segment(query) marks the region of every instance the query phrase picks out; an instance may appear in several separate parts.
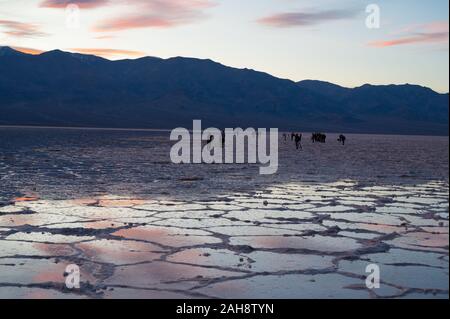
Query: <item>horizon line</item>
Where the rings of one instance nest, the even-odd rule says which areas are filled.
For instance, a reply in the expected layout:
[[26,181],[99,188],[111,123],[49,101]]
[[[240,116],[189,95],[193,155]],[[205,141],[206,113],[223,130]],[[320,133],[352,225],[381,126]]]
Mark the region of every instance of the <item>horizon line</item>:
[[[125,131],[148,132],[170,132],[180,127],[172,129],[152,128],[143,128],[109,127],[81,126],[62,126],[40,125],[4,125],[0,124],[0,129],[5,128],[13,128],[36,129],[61,129],[72,130],[111,131]],[[337,131],[324,131],[324,134],[337,134],[358,135],[364,135],[387,136],[404,136],[427,137],[437,137],[450,138],[450,135],[417,134],[383,133],[370,133]],[[287,130],[279,129],[279,134],[287,133],[291,133],[293,130]],[[315,132],[303,131],[302,134],[314,133]]]

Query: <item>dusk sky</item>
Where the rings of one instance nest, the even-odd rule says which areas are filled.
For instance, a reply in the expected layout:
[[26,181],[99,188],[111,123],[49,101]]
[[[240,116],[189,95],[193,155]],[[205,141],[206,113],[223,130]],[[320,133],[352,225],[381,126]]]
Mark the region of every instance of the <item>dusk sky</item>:
[[[0,45],[8,45],[34,53],[55,49],[100,55],[110,59],[133,58],[148,55],[166,58],[176,56],[208,58],[229,66],[254,69],[292,80],[317,79],[351,87],[367,84],[417,84],[430,87],[438,92],[449,92],[449,41],[449,4],[448,0],[382,0],[378,1],[346,0],[114,0],[0,0]],[[367,28],[366,23],[366,5],[377,4],[381,11],[381,28]],[[79,5],[78,21],[76,11],[66,8],[69,3]]]

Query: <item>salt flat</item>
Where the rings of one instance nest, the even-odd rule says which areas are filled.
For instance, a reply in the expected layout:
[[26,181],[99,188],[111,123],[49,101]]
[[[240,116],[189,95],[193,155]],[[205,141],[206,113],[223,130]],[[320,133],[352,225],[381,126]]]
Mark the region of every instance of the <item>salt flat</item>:
[[[351,136],[345,148],[332,141],[322,146],[304,141],[304,150],[297,152],[291,142],[280,139],[280,168],[277,176],[258,176],[258,165],[199,165],[173,166],[166,158],[170,145],[164,135],[142,132],[109,132],[61,131],[58,136],[47,130],[1,129],[0,155],[0,298],[385,298],[448,298],[449,239],[448,234],[448,138],[418,137]],[[81,288],[72,290],[65,287],[65,269],[68,264],[77,264],[81,271]],[[381,288],[370,290],[365,286],[366,268],[370,264],[380,265]]]

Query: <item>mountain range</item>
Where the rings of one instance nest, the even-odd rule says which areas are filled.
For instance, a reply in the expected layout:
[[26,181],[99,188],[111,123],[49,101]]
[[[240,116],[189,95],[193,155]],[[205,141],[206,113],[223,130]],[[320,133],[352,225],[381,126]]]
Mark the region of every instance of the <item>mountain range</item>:
[[55,50],[36,55],[25,54],[8,47],[0,47],[0,125],[25,125],[171,129],[179,126],[192,127],[192,119],[201,119],[205,125],[219,127],[277,127],[285,130],[429,135],[448,135],[449,105],[448,94],[440,94],[428,88],[415,85],[365,85],[355,88],[346,88],[328,82],[308,80],[299,82],[277,78],[268,74],[248,69],[239,69],[228,67],[210,60],[178,57],[166,59],[150,57],[112,61],[99,57]]

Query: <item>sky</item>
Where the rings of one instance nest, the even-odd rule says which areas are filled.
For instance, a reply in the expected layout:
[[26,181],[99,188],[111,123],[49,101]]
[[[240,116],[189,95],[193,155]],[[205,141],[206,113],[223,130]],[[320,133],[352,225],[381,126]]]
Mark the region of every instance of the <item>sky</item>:
[[354,87],[366,84],[416,84],[429,87],[438,92],[449,92],[449,0],[443,0],[262,0],[0,0],[0,45],[11,46],[25,52],[36,54],[53,49],[99,55],[110,59],[135,58],[148,55],[164,58],[179,56],[210,59],[232,67],[253,69],[296,81],[310,79],[327,81],[348,87]]

